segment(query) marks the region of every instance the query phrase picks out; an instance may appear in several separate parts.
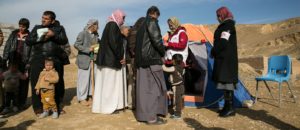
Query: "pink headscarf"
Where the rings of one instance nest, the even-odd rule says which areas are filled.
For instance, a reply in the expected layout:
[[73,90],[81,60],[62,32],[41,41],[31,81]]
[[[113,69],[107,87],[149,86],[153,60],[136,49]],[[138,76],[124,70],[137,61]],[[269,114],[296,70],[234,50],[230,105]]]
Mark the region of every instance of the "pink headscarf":
[[233,19],[233,15],[227,7],[220,7],[216,12],[217,16],[220,17],[221,21],[223,21],[229,19]]
[[126,15],[122,10],[118,9],[114,11],[113,11],[112,15],[108,17],[108,22],[112,21],[117,23],[119,27],[120,26],[124,24],[124,19],[122,18],[126,16]]

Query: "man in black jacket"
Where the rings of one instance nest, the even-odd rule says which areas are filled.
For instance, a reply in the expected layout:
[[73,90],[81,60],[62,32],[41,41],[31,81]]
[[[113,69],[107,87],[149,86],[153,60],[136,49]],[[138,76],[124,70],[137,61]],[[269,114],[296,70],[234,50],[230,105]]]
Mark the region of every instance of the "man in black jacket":
[[167,115],[167,106],[166,86],[162,68],[162,58],[165,53],[165,48],[163,44],[162,39],[161,32],[158,23],[158,18],[160,14],[159,9],[155,6],[153,6],[148,9],[146,18],[143,24],[137,32],[136,45],[135,55],[137,71],[136,101],[136,117],[138,121],[144,121],[148,124],[165,124],[166,122],[158,117],[158,115]]
[[[54,12],[50,11],[46,11],[43,13],[42,20],[42,25],[36,25],[31,32],[28,38],[27,39],[27,44],[32,47],[31,60],[30,59],[31,68],[30,72],[32,92],[32,103],[35,114],[39,114],[43,111],[42,107],[41,99],[38,94],[37,96],[34,89],[38,79],[40,72],[43,71],[45,58],[50,57],[54,58],[54,66],[56,70],[59,74],[59,79],[62,79],[63,75],[63,64],[61,56],[61,45],[64,45],[68,43],[68,40],[65,32],[61,31],[62,26],[55,26],[55,20],[56,16]],[[63,80],[59,80],[59,81],[55,86],[55,96],[56,104],[59,105],[61,101],[61,99],[64,89],[62,85],[63,84]]]

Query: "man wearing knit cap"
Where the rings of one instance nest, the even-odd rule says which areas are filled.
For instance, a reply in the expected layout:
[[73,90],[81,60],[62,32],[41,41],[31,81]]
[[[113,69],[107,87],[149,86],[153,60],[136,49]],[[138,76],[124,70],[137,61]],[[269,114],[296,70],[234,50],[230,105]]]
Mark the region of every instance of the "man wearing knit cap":
[[91,74],[95,72],[91,72],[91,67],[92,67],[90,63],[93,57],[94,47],[95,45],[99,44],[98,41],[99,41],[98,36],[97,29],[98,31],[98,20],[94,19],[90,19],[87,24],[84,28],[84,30],[79,33],[75,42],[74,46],[78,51],[77,60],[76,58],[76,63],[78,67],[77,97],[78,100],[82,105],[89,106],[91,105],[92,87],[92,79]]

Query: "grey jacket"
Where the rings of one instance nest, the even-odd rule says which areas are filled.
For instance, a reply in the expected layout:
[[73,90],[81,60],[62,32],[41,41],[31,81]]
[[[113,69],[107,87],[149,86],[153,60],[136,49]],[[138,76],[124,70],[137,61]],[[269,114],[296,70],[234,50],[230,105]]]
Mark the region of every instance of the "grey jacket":
[[91,53],[90,48],[92,44],[92,42],[97,42],[97,44],[99,44],[98,35],[95,35],[88,32],[88,30],[85,30],[79,33],[75,42],[74,46],[78,51],[77,60],[76,58],[76,63],[78,67],[78,68],[86,70],[89,68],[90,62],[91,60],[90,55]]

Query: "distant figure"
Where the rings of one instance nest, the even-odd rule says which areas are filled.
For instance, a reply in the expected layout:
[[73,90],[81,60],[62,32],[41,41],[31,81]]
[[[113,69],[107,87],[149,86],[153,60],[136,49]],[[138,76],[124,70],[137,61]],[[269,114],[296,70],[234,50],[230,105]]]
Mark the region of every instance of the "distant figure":
[[220,7],[216,12],[217,18],[220,23],[214,34],[214,46],[211,51],[211,54],[214,59],[214,63],[213,72],[212,78],[216,85],[217,89],[224,90],[224,94],[225,102],[223,109],[219,111],[219,116],[222,117],[235,116],[234,103],[234,90],[238,82],[238,64],[237,41],[235,25],[232,14],[227,7]]
[[[19,21],[19,29],[14,30],[10,35],[7,40],[4,48],[3,55],[4,65],[8,64],[6,62],[10,63],[13,62],[18,64],[18,70],[22,73],[28,72],[30,65],[29,66],[30,52],[31,48],[26,44],[26,40],[29,34],[30,33],[28,29],[30,24],[29,20],[25,18],[21,18]],[[21,109],[25,109],[26,102],[28,93],[29,83],[29,79],[23,79],[25,80],[20,80],[18,96],[18,107]]]
[[118,110],[123,109],[128,105],[126,100],[127,96],[126,91],[126,75],[124,65],[126,64],[124,54],[125,50],[123,45],[124,41],[124,37],[121,32],[120,27],[124,24],[125,18],[125,13],[119,9],[114,11],[113,11],[112,15],[108,18],[108,21],[105,27],[101,38],[99,51],[98,52],[96,61],[97,67],[96,74],[95,87],[95,91],[93,100],[92,113],[100,113],[107,114],[118,113],[117,109]]
[[13,107],[13,111],[16,112],[19,110],[17,104],[18,106],[18,99],[19,89],[20,79],[21,79],[25,80],[28,76],[28,75],[21,73],[18,69],[18,68],[17,64],[12,62],[12,63],[9,64],[9,69],[2,74],[1,76],[1,80],[4,80],[3,86],[4,86],[5,103],[5,107],[1,113],[1,115],[4,115],[10,112],[11,103],[12,101]]
[[136,93],[136,68],[134,64],[135,62],[135,52],[136,38],[136,34],[139,29],[142,25],[145,19],[145,17],[142,17],[138,19],[130,30],[129,32],[127,48],[128,57],[126,57],[126,62],[128,73],[127,77],[128,79],[127,85],[128,85],[128,106],[129,109],[135,109],[136,101],[136,97],[135,99]]
[[146,15],[147,15],[145,20],[140,28],[137,33],[136,49],[135,54],[135,60],[137,69],[136,94],[136,109],[135,113],[137,121],[143,121],[150,125],[155,124],[164,124],[167,122],[157,116],[167,115],[167,91],[166,87],[165,80],[162,68],[162,58],[165,54],[165,48],[163,44],[162,39],[160,28],[158,24],[158,18],[160,15],[159,9],[155,6],[151,6],[148,10]]
[[41,95],[41,99],[43,106],[43,113],[38,117],[40,118],[44,118],[48,116],[51,109],[52,113],[53,111],[52,118],[58,118],[58,110],[57,105],[55,102],[55,87],[54,85],[59,82],[59,77],[57,72],[54,68],[54,62],[52,58],[48,58],[46,59],[45,60],[45,67],[41,73],[40,73],[38,81],[35,87],[36,93],[37,95]]
[[94,53],[94,45],[99,44],[98,41],[99,41],[98,36],[98,20],[94,19],[90,19],[87,24],[83,31],[81,31],[78,35],[76,40],[74,46],[78,51],[77,60],[76,58],[76,63],[78,67],[78,71],[77,90],[77,99],[79,103],[85,106],[89,106],[92,105],[92,79],[91,74],[93,73],[90,65],[95,63],[91,61],[93,57],[91,57]]
[[[55,86],[55,101],[58,106],[56,107],[60,108],[60,104],[64,93],[63,72],[64,63],[61,56],[62,52],[61,46],[68,43],[68,39],[64,30],[62,26],[57,26],[55,23],[56,14],[52,11],[45,11],[42,16],[42,25],[36,25],[32,30],[27,40],[27,44],[32,47],[32,55],[30,61],[31,67],[30,72],[32,92],[32,104],[34,112],[37,116],[43,112],[43,109],[41,101],[41,97],[35,93],[35,87],[39,77],[40,72],[44,69],[45,58],[52,57],[54,62],[54,69],[58,72],[59,78],[59,82]],[[42,32],[42,34],[38,34]],[[60,111],[60,109],[57,110]]]

